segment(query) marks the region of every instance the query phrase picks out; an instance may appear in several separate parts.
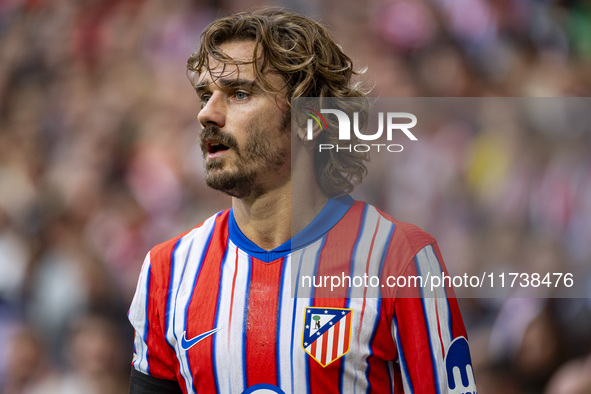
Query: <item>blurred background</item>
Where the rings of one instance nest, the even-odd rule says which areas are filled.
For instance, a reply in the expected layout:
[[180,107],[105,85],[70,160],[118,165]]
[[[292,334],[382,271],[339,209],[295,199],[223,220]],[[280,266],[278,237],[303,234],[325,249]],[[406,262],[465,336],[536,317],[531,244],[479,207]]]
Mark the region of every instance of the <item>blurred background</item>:
[[[218,16],[262,6],[283,6],[324,22],[358,67],[369,69],[358,79],[374,90],[372,95],[389,97],[584,96],[591,95],[591,6],[588,1],[512,0],[387,0],[362,2],[350,0],[219,1],[104,0],[2,0],[0,12],[0,393],[126,393],[133,334],[126,317],[144,256],[152,246],[190,228],[229,204],[228,198],[205,187],[198,144],[197,99],[185,74],[186,57],[196,48],[202,28]],[[416,223],[437,237],[448,265],[472,269],[530,261],[567,272],[591,264],[591,131],[588,127],[575,132],[560,129],[511,127],[465,128],[444,125],[421,139],[420,154],[405,158],[405,168],[373,181],[374,195],[393,216]],[[479,393],[591,393],[591,304],[588,299],[504,299],[462,299],[462,310],[469,334]]]

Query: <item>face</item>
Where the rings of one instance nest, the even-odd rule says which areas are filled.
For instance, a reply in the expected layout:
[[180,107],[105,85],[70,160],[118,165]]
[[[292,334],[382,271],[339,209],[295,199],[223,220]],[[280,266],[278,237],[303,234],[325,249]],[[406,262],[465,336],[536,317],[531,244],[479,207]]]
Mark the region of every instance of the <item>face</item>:
[[[263,91],[256,82],[252,64],[233,65],[222,63],[210,58],[210,69],[200,75],[196,88],[202,104],[198,118],[203,128],[200,136],[206,171],[206,183],[211,187],[238,198],[256,197],[281,182],[282,178],[289,175],[290,153],[290,115],[284,96]],[[218,49],[235,60],[248,62],[253,59],[254,41],[241,41],[221,44]],[[278,74],[266,73],[265,77],[278,91],[284,80]]]

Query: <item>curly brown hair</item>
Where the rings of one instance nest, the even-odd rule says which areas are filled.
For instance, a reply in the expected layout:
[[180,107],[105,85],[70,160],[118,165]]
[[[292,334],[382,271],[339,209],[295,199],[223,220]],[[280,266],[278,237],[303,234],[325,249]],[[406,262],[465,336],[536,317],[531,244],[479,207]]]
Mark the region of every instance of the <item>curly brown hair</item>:
[[[353,69],[352,61],[332,39],[325,27],[309,18],[293,13],[275,10],[266,10],[258,12],[247,12],[234,14],[214,21],[202,32],[200,48],[188,58],[187,71],[194,76],[201,74],[204,69],[209,70],[209,58],[228,64],[245,64],[229,57],[217,49],[222,43],[251,40],[255,42],[252,62],[256,79],[263,89],[270,91],[274,90],[263,75],[267,72],[274,72],[283,76],[287,102],[291,105],[293,98],[310,97],[364,98],[365,94],[358,84],[351,84],[352,76],[360,73]],[[324,193],[331,197],[351,193],[355,184],[360,182],[367,172],[364,162],[369,159],[367,153],[329,150],[320,151],[316,148],[314,160],[317,182]],[[319,143],[338,145],[338,133],[334,131],[320,134],[316,141],[316,147]],[[350,144],[356,144],[354,138]]]

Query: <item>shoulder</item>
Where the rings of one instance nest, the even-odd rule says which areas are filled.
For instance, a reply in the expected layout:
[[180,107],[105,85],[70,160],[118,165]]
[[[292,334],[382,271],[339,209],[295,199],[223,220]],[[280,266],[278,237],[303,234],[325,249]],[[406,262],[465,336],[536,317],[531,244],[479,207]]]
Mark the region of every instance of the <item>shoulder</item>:
[[[382,274],[387,275],[400,275],[413,267],[413,263],[421,255],[422,251],[430,250],[432,246],[436,246],[436,241],[434,237],[416,225],[397,220],[390,215],[369,204],[362,202],[356,202],[356,204],[363,204],[366,220],[376,224],[375,235],[372,237],[377,241],[373,245],[376,250],[382,256],[383,266]],[[378,247],[377,239],[382,239],[382,247]]]
[[423,230],[419,227],[413,224],[397,220],[390,215],[382,211],[376,207],[365,202],[356,201],[357,204],[363,205],[368,213],[375,215],[381,220],[389,224],[390,224],[391,237],[390,241],[403,245],[417,252],[426,246],[436,242],[435,238],[427,232]]
[[205,244],[213,232],[215,228],[223,227],[227,228],[229,209],[217,213],[193,228],[155,246],[149,251],[149,257],[152,273],[160,277],[164,274],[167,274],[170,270],[173,263],[175,252],[184,248],[184,245]]
[[378,210],[383,217],[391,222],[395,225],[395,229],[394,235],[401,238],[410,245],[415,247],[422,248],[425,246],[436,242],[435,238],[432,235],[413,224],[405,222],[400,221],[393,218],[389,215]]

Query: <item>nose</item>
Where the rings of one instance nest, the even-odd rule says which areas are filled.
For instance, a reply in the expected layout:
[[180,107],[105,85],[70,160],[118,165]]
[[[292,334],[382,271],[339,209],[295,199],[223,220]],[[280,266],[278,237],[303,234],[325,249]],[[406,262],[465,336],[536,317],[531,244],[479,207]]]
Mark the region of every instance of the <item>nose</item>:
[[210,97],[204,107],[200,111],[198,115],[198,120],[203,127],[209,124],[213,124],[219,127],[223,127],[225,125],[226,113],[226,104],[223,98],[223,95],[218,92],[214,92]]

